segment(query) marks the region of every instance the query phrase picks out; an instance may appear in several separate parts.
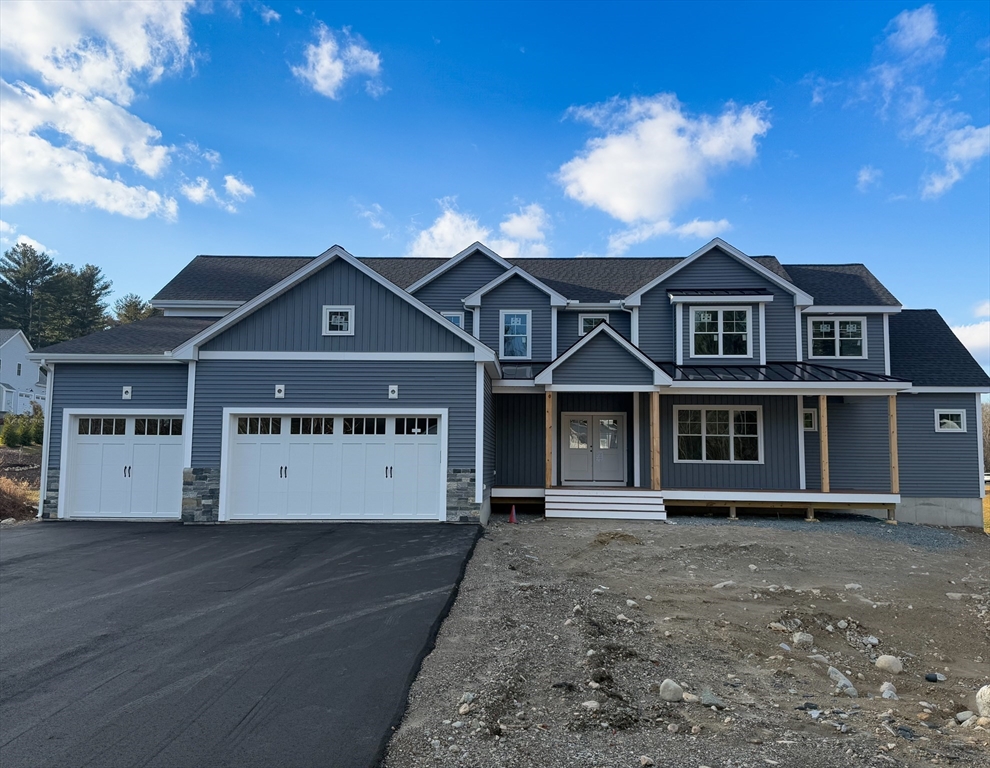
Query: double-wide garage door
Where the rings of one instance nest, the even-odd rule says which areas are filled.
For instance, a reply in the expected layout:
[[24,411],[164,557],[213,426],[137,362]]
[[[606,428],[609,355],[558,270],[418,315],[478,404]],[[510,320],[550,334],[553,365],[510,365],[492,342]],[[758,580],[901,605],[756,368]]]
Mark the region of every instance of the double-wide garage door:
[[86,416],[73,418],[69,425],[68,476],[62,485],[66,493],[64,510],[68,517],[143,518],[180,518],[181,512],[183,454],[183,418],[175,416],[116,416],[110,417]]
[[441,478],[441,419],[437,416],[402,416],[295,414],[291,415],[239,415],[231,418],[228,456],[226,518],[230,520],[257,519],[443,519],[445,478]]

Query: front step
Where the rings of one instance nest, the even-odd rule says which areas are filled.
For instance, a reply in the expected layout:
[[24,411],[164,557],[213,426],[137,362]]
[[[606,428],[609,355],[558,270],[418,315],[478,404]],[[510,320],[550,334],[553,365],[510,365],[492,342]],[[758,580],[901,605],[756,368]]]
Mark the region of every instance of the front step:
[[545,517],[550,518],[565,518],[667,520],[661,491],[618,487],[614,488],[591,488],[559,487],[545,490]]

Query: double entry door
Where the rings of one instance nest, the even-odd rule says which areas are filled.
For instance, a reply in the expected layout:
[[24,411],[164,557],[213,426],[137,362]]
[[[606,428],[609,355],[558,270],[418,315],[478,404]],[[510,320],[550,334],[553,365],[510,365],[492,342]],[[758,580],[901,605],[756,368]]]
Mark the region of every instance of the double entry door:
[[626,485],[626,419],[624,413],[562,413],[561,418],[561,467],[563,484],[594,483],[608,485]]

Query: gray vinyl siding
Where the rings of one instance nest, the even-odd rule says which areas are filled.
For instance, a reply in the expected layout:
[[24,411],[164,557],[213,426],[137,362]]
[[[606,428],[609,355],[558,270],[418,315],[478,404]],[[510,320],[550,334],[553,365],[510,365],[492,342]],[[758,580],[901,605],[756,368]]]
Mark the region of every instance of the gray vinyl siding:
[[[797,490],[800,486],[800,471],[797,438],[797,398],[788,396],[661,396],[661,459],[661,487],[671,489],[778,490]],[[674,406],[702,406],[707,405],[762,406],[763,464],[675,463],[675,437]]]
[[484,450],[483,473],[486,496],[490,495],[493,486],[495,482],[496,442],[495,413],[494,399],[491,376],[484,370],[484,397],[483,444]]
[[604,312],[600,312],[592,310],[576,311],[567,311],[559,310],[557,321],[557,348],[558,356],[563,353],[583,337],[579,337],[579,314],[607,314],[609,324],[626,339],[631,341],[631,315],[628,311],[615,310]]
[[[162,409],[186,409],[188,370],[187,364],[92,364],[58,363],[54,368],[50,423],[49,468],[59,469],[64,408],[109,409],[128,409],[140,413],[151,414]],[[121,398],[123,386],[132,386],[132,398],[126,401]]]
[[[898,450],[900,489],[903,497],[944,497],[967,498],[979,497],[982,469],[979,465],[977,406],[978,394],[902,394],[897,396]],[[965,433],[936,432],[934,428],[934,413],[936,409],[965,410],[967,429]]]
[[[192,467],[219,467],[220,463],[223,407],[250,409],[262,414],[268,409],[292,407],[360,408],[371,414],[404,408],[448,408],[448,468],[475,469],[475,418],[476,364],[470,361],[413,362],[365,361],[249,361],[203,360],[197,363]],[[399,400],[389,400],[386,390],[391,383],[399,386]],[[275,384],[285,384],[285,399],[274,400]]]
[[503,273],[505,269],[481,252],[475,252],[414,293],[416,298],[439,312],[452,312],[465,311],[465,329],[471,333],[473,319],[471,311],[464,308],[462,300]]
[[[767,289],[773,293],[774,300],[766,305],[767,361],[793,361],[796,356],[795,323],[793,295],[761,275],[718,250],[713,250],[666,280],[644,295],[639,312],[639,347],[652,358],[659,361],[675,361],[675,327],[673,309],[667,293],[672,289],[717,289],[750,288]],[[758,357],[758,347],[754,345],[754,352]],[[729,299],[724,304],[737,304]],[[684,329],[686,334],[689,329],[685,321]],[[758,321],[758,315],[754,313],[754,323]],[[724,362],[731,363],[731,358]]]
[[[884,351],[883,314],[865,315],[866,321],[866,341],[867,359],[845,358],[811,358],[808,340],[808,316],[802,316],[803,358],[808,361],[832,367],[881,374],[885,374]],[[820,316],[823,319],[832,319],[826,316]],[[814,318],[819,316],[812,315],[810,317]]]
[[879,397],[829,397],[827,406],[830,492],[859,491],[886,493],[891,492],[889,464],[889,434],[886,396]]
[[558,482],[562,476],[560,438],[563,433],[562,413],[625,413],[626,445],[626,485],[631,486],[634,480],[633,407],[633,393],[573,392],[558,392],[556,398],[557,445],[555,445]]
[[[803,432],[805,448],[806,490],[821,491],[820,441],[820,434],[818,430]],[[817,420],[818,407],[818,397],[804,397],[803,408],[815,410]]]
[[545,395],[541,393],[528,394],[498,394],[494,395],[496,440],[495,451],[495,472],[496,484],[501,487],[544,487],[545,478]]
[[694,310],[706,308],[699,305],[687,305],[681,310],[684,314],[683,327],[684,331],[683,346],[683,361],[685,365],[699,365],[712,364],[716,365],[731,364],[759,364],[760,358],[760,344],[763,330],[760,325],[759,310],[758,305],[730,302],[723,306],[746,308],[750,310],[751,355],[744,357],[692,357],[692,331]]
[[582,347],[552,372],[553,384],[586,384],[593,388],[597,385],[653,385],[653,372],[619,345],[616,341],[602,332]]
[[[271,351],[326,352],[330,351],[395,352],[466,352],[473,348],[434,319],[429,317],[390,290],[339,258],[202,346],[205,351]],[[354,336],[323,336],[322,331],[322,309],[324,305],[354,305]]]
[[532,347],[530,359],[534,362],[548,362],[552,361],[551,348],[551,332],[552,320],[549,296],[519,276],[513,276],[483,296],[479,332],[480,341],[501,354],[500,310],[532,310]]

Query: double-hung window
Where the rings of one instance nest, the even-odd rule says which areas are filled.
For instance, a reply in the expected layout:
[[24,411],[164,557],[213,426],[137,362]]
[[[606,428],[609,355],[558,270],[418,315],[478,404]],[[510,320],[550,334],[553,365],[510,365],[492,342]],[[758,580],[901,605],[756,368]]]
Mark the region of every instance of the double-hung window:
[[326,336],[341,336],[354,335],[354,306],[332,306],[328,305],[323,307],[323,326],[322,333]]
[[809,318],[810,358],[866,358],[866,343],[865,318]]
[[675,422],[676,462],[762,463],[762,444],[761,436],[762,416],[760,407],[676,407],[675,412]]
[[505,359],[530,359],[532,342],[532,310],[500,310],[501,346],[500,358]]
[[594,330],[597,326],[603,323],[608,323],[608,314],[579,314],[578,318],[579,328],[578,335],[582,337]]
[[750,328],[751,324],[751,310],[747,307],[691,307],[691,357],[752,357]]

